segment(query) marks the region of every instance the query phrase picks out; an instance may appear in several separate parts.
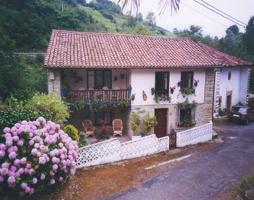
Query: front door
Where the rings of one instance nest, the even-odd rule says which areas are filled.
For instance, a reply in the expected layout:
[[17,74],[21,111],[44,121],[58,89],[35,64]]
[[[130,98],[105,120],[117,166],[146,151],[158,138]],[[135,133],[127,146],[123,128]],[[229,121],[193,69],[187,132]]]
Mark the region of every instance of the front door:
[[168,109],[155,109],[155,115],[157,122],[157,124],[154,129],[155,133],[157,137],[163,137],[167,135],[167,113]]
[[228,92],[227,91],[226,102],[226,107],[227,111],[230,111],[231,109],[232,104],[231,106],[232,102],[232,91]]

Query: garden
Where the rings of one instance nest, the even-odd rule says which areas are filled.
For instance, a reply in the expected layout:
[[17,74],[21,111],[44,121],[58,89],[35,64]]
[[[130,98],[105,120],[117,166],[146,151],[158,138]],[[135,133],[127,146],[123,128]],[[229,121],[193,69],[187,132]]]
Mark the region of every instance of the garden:
[[76,171],[76,161],[78,154],[78,147],[86,145],[86,138],[72,125],[68,124],[68,120],[70,112],[67,104],[63,101],[54,93],[49,95],[41,93],[35,93],[31,98],[24,100],[19,100],[13,97],[7,99],[1,104],[0,117],[0,128],[1,132],[0,139],[0,195],[4,197],[12,197],[16,198],[29,196],[35,193],[46,192],[66,182]]
[[[0,114],[0,128],[1,132],[0,139],[0,195],[8,197],[20,198],[21,197],[25,198],[35,193],[47,193],[48,190],[53,190],[67,182],[71,176],[75,174],[77,165],[78,151],[80,147],[85,147],[88,143],[88,136],[83,132],[78,130],[74,125],[70,124],[69,119],[71,111],[68,103],[63,100],[55,93],[49,94],[39,93],[35,93],[26,99],[22,99],[11,96],[4,101],[1,105]],[[130,116],[131,124],[131,128],[135,135],[144,136],[150,134],[153,128],[157,124],[156,119],[148,114],[141,115],[133,112]],[[105,136],[105,131],[100,131],[101,134],[94,136],[98,137],[98,141],[110,138]],[[100,130],[108,128],[104,123]]]

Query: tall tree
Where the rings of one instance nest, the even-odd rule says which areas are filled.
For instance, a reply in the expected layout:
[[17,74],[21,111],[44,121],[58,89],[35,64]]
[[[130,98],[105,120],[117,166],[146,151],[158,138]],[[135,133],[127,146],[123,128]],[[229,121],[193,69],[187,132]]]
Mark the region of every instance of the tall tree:
[[156,18],[154,13],[152,12],[148,12],[146,19],[147,22],[151,25],[155,26],[156,24]]
[[254,16],[252,17],[251,17],[249,21],[247,26],[246,27],[246,32],[243,37],[243,41],[246,47],[249,54],[253,55],[254,58]]

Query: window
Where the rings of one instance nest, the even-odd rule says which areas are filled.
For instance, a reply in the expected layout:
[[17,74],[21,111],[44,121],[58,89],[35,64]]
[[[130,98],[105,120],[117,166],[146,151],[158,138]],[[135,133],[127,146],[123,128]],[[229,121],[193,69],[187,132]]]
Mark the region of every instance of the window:
[[193,72],[189,71],[187,72],[181,72],[181,88],[192,88],[193,86]]
[[106,87],[110,89],[112,88],[112,74],[110,70],[89,70],[87,74],[87,88],[90,89],[103,89],[103,87]]
[[178,125],[185,127],[187,127],[195,125],[195,108],[180,108],[180,124]]
[[167,72],[156,72],[155,75],[155,91],[156,95],[168,95],[169,93],[169,73]]
[[231,72],[229,70],[228,75],[228,80],[231,80]]

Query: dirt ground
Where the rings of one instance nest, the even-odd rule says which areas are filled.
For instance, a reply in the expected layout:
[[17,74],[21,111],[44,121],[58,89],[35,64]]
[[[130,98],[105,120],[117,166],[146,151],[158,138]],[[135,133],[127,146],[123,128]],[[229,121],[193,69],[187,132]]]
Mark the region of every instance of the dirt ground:
[[144,169],[147,167],[185,155],[186,155],[194,151],[203,151],[208,149],[217,144],[214,143],[207,143],[209,144],[204,144],[181,149],[182,150],[172,150],[168,152],[155,155],[139,159],[134,159],[127,161],[116,163],[112,165],[106,165],[98,167],[89,168],[83,169],[78,170],[76,175],[69,180],[66,184],[52,193],[48,194],[34,196],[31,200],[75,200],[85,200],[87,199],[92,200],[96,200],[105,199],[119,193],[127,191],[133,188],[137,188],[143,182],[150,179],[159,173],[160,168],[156,167],[148,170]]

